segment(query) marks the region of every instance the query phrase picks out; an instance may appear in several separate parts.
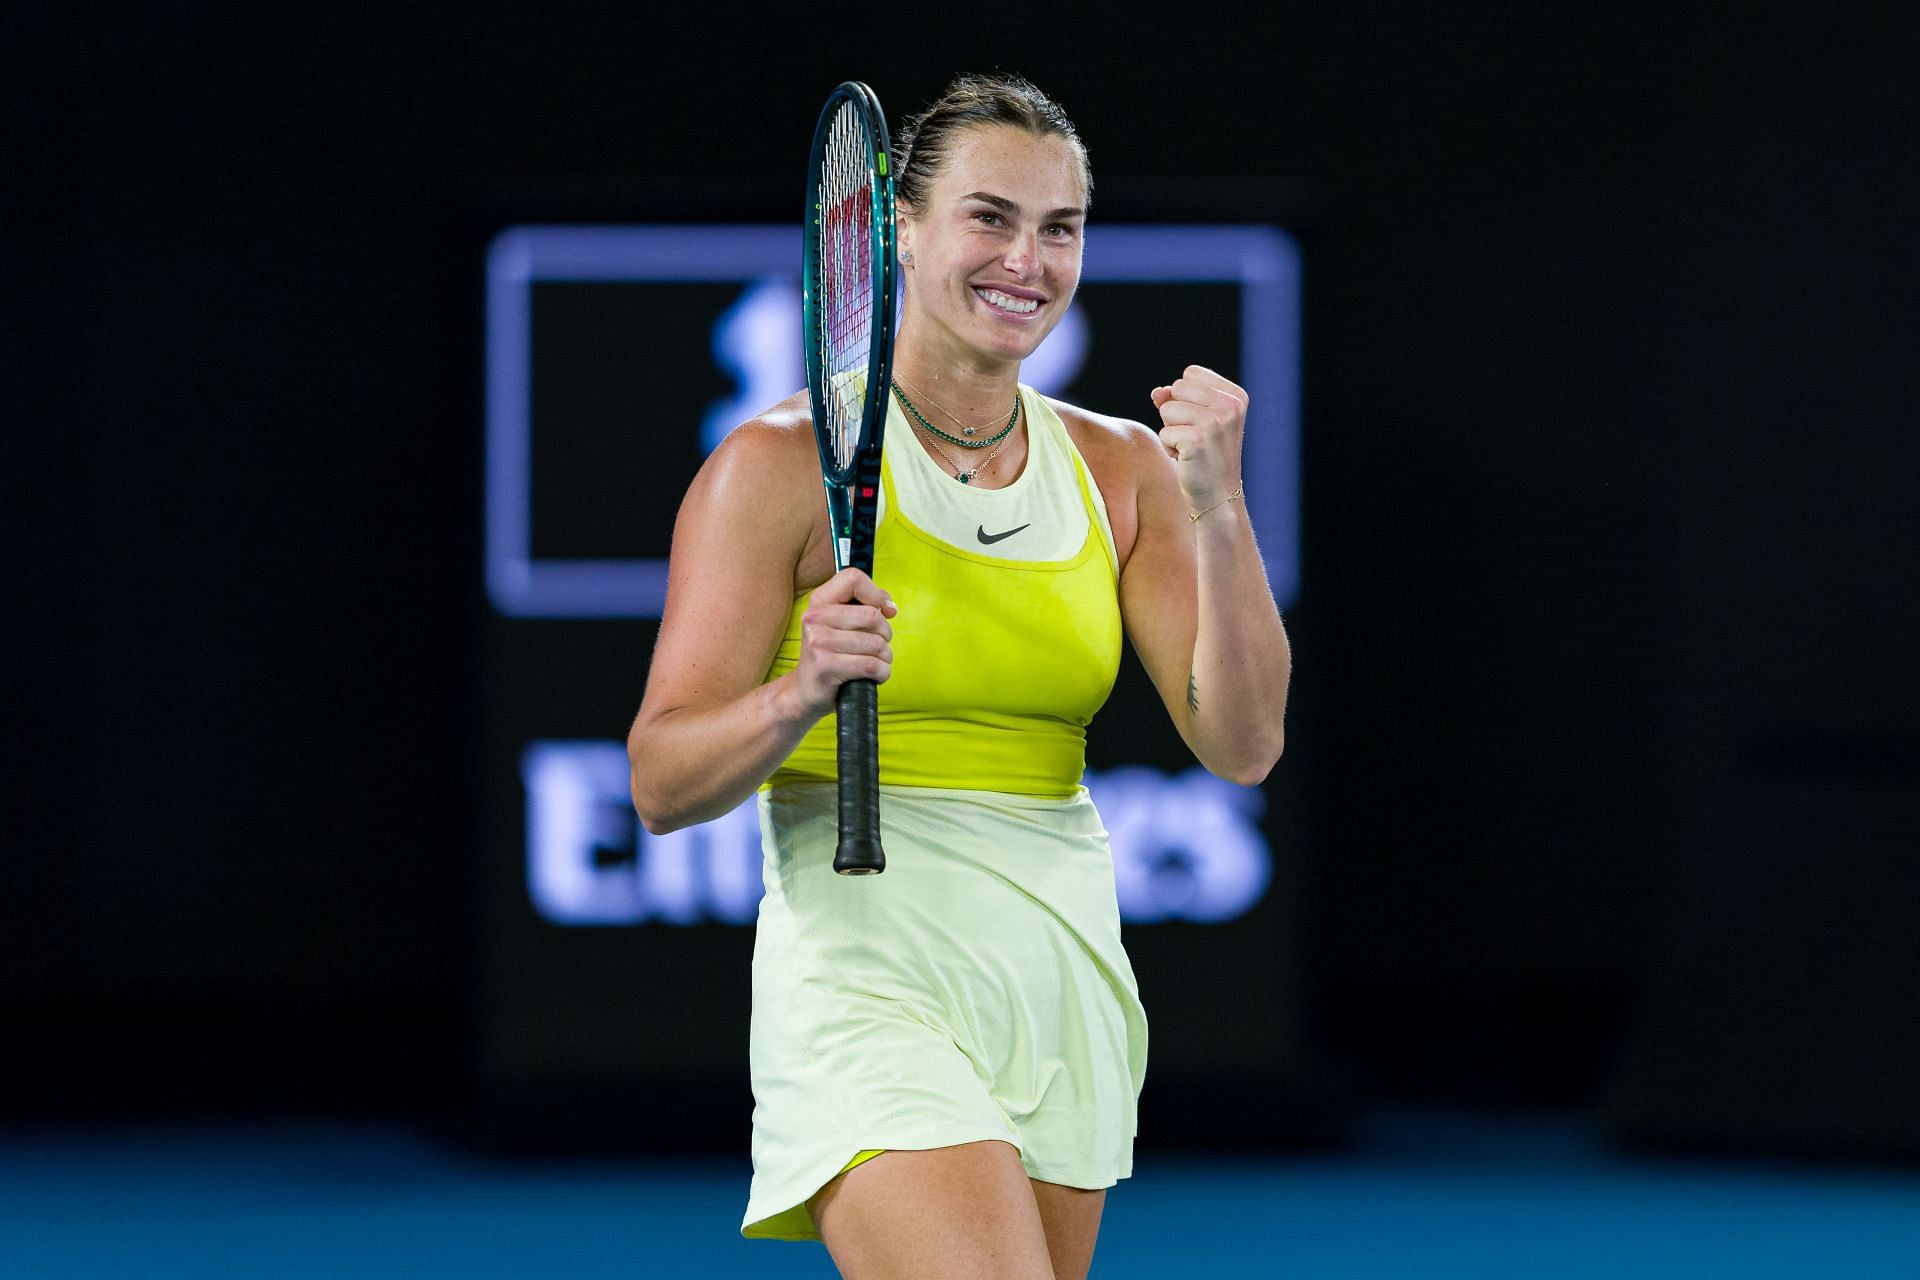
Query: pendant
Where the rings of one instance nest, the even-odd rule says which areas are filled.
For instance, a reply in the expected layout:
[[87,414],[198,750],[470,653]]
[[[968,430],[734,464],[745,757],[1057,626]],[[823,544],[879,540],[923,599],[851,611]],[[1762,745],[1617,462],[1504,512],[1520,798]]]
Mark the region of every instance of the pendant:
[[962,484],[970,484],[973,472],[960,472],[956,476]]
[[970,437],[974,436],[979,428],[973,427],[962,427],[963,434]]

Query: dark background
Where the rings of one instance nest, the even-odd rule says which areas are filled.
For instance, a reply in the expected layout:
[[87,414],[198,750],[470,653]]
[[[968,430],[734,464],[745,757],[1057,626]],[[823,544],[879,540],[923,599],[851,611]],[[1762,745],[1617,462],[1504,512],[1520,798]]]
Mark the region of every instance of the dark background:
[[[1852,1152],[1920,1152],[1920,735],[1916,271],[1911,12],[1747,6],[1315,6],[1214,22],[1188,5],[1138,24],[1047,9],[884,18],[881,49],[734,16],[713,24],[637,7],[398,5],[373,13],[18,4],[0,10],[6,200],[8,817],[0,947],[13,1121],[204,1111],[360,1110],[438,1117],[463,1108],[473,935],[469,748],[479,584],[478,249],[502,221],[732,216],[790,175],[826,88],[864,77],[898,118],[962,67],[1022,70],[1066,103],[1092,148],[1098,217],[1236,217],[1277,206],[1305,251],[1304,558],[1286,784],[1312,834],[1296,885],[1305,1035],[1360,1107],[1378,1099],[1588,1107],[1624,1140]],[[638,705],[643,653],[618,704]]]

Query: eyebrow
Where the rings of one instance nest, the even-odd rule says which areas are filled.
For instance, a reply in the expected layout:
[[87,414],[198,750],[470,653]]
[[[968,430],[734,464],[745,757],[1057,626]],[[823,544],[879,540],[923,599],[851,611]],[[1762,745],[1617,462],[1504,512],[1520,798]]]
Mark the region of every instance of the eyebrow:
[[[1018,214],[1021,210],[1016,203],[1003,197],[979,191],[964,195],[961,199],[981,202],[1011,214]],[[1078,207],[1062,207],[1050,211],[1043,216],[1048,219],[1073,218],[1084,218],[1086,209]]]

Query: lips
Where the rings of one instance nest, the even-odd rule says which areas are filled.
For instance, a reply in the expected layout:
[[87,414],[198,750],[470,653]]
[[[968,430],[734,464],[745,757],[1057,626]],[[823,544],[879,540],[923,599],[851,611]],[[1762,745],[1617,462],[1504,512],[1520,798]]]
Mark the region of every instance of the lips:
[[974,291],[988,306],[1007,315],[1019,317],[1029,316],[1035,313],[1043,299],[1041,295],[1025,289],[1016,292],[994,287],[975,286]]

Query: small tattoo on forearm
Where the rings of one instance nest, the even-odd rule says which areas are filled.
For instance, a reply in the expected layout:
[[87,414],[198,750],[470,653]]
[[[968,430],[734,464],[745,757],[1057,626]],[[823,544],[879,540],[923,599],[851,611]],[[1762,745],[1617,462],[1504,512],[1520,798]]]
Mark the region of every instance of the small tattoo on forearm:
[[1194,676],[1190,673],[1186,699],[1190,712],[1198,714],[1198,706],[1196,685]]

